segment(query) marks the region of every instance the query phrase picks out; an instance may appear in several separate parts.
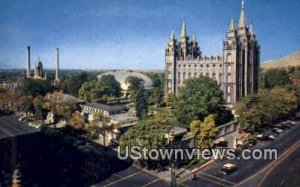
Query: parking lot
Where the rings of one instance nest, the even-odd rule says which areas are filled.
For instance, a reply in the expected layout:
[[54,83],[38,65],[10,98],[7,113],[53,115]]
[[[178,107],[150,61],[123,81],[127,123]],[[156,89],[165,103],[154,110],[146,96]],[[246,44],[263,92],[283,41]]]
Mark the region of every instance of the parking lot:
[[169,186],[168,182],[165,181],[156,176],[137,168],[133,166],[131,166],[126,169],[117,173],[112,174],[110,177],[98,184],[94,185],[96,187],[105,186],[109,187],[128,186],[132,187],[149,186],[162,187]]

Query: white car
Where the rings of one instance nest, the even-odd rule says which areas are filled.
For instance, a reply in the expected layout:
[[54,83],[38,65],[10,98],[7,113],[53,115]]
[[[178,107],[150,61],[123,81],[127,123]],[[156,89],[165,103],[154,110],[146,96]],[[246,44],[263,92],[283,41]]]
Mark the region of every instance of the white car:
[[26,118],[24,117],[25,116],[21,117],[18,119],[18,121],[22,121]]
[[285,121],[293,125],[296,125],[296,122],[295,121],[287,120],[289,121]]
[[275,131],[279,133],[283,133],[284,131],[283,130],[278,128],[274,128]]

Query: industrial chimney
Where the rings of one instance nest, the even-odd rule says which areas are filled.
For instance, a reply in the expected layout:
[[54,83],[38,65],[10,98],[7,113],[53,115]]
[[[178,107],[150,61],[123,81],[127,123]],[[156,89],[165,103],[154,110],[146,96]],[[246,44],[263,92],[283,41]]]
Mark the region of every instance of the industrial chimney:
[[55,81],[58,82],[59,80],[59,48],[56,48],[56,72]]
[[27,78],[30,78],[31,74],[30,76],[30,70],[31,72],[30,67],[30,46],[27,46]]

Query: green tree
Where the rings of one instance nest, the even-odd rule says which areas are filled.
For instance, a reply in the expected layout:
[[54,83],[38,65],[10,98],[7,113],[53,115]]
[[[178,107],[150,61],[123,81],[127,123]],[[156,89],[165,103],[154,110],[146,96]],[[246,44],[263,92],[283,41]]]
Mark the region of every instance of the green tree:
[[243,130],[249,132],[253,132],[257,131],[261,127],[266,124],[270,125],[287,117],[293,113],[298,108],[299,100],[295,91],[289,89],[285,87],[275,87],[270,90],[264,90],[257,94],[257,95],[245,97],[242,102],[237,105],[237,113],[240,117],[238,119],[241,125]]
[[[182,87],[179,92],[179,96],[174,102],[174,111],[179,121],[185,124],[190,124],[194,120],[204,120],[205,117],[211,114],[215,115],[216,119],[216,123],[219,125],[226,123],[232,120],[233,116],[225,107],[225,102],[223,98],[223,94],[218,83],[214,80],[208,77],[202,76],[198,78],[189,79],[185,82],[185,86]],[[226,114],[226,116],[223,115]]]
[[147,115],[148,109],[147,96],[143,87],[142,86],[137,90],[137,94],[135,98],[135,102],[136,116],[140,118],[140,117],[145,116]]
[[44,104],[44,100],[42,96],[37,96],[33,101],[35,117],[38,120],[43,120],[44,112],[43,108]]
[[291,81],[289,77],[289,75],[287,71],[283,69],[270,69],[265,72],[264,84],[265,88],[274,88],[276,86],[286,86],[290,87],[291,85]]
[[[167,118],[165,115],[162,115],[158,113],[152,118],[148,118],[140,121],[135,125],[128,130],[120,139],[120,143],[121,151],[124,152],[126,146],[130,147],[133,146],[137,146],[151,148],[165,148],[168,142],[165,136],[168,132],[171,127],[171,123]],[[141,159],[137,161],[143,165],[153,166],[157,166],[157,162],[161,162],[158,159],[157,161],[151,160],[146,160],[142,158]]]
[[62,102],[58,104],[58,109],[57,111],[59,116],[63,117],[65,120],[69,121],[72,116],[72,115],[78,108],[76,103],[71,101],[67,101],[69,102]]
[[103,75],[100,79],[100,84],[102,88],[102,94],[107,95],[111,97],[119,97],[121,94],[121,88],[120,84],[115,78],[113,75]]
[[213,115],[210,115],[205,118],[203,124],[201,121],[197,120],[192,121],[190,125],[190,128],[192,133],[197,141],[197,143],[200,149],[208,149],[213,147],[213,142],[215,139],[218,133],[218,129],[216,127],[214,117]]
[[20,103],[20,110],[25,113],[26,117],[28,114],[29,113],[35,112],[34,111],[34,106],[31,99],[27,97],[22,97]]
[[18,87],[17,91],[20,96],[30,96],[35,97],[39,95],[44,95],[48,92],[52,91],[53,89],[49,80],[42,80],[36,79],[38,80],[32,79],[24,79]]
[[125,82],[128,86],[128,91],[131,98],[135,98],[137,95],[138,90],[142,87],[143,87],[143,80],[137,77],[133,76],[128,76],[125,80]]

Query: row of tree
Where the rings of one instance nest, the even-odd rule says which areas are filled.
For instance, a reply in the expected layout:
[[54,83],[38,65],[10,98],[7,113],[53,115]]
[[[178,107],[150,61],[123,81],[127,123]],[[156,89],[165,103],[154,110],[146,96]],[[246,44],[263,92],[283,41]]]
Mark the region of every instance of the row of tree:
[[294,112],[295,112],[298,107],[299,101],[299,97],[295,91],[286,87],[275,87],[269,90],[266,89],[261,91],[256,95],[249,96],[244,98],[236,107],[239,117],[239,121],[242,126],[242,129],[248,132],[254,132],[262,129],[264,125],[270,125],[276,122],[286,118]]

